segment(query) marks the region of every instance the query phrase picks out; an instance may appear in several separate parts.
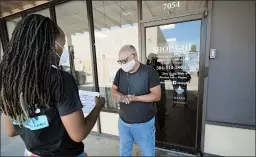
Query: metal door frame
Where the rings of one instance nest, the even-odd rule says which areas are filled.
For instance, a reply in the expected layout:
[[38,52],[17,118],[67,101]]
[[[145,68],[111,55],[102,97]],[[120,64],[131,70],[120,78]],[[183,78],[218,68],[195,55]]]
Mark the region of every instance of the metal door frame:
[[196,133],[196,137],[195,146],[193,147],[184,146],[175,144],[171,144],[175,150],[176,149],[191,153],[201,153],[201,139],[202,131],[201,133],[202,127],[202,115],[204,91],[205,64],[206,56],[206,41],[204,40],[207,34],[207,30],[205,28],[207,25],[206,18],[207,14],[207,10],[205,9],[195,11],[191,12],[187,12],[183,14],[178,14],[171,16],[167,16],[145,20],[141,20],[140,23],[139,27],[140,37],[140,58],[141,62],[145,64],[146,62],[146,28],[162,25],[172,24],[192,21],[199,20],[201,20],[200,36],[200,40],[199,69],[198,91],[197,112]]

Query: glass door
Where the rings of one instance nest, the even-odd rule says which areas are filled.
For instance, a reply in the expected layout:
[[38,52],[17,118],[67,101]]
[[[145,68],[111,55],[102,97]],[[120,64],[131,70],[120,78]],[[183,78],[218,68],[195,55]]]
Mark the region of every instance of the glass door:
[[175,149],[190,148],[192,149],[196,147],[198,106],[199,68],[201,20],[185,22],[143,27],[145,35],[143,43],[144,43],[146,56],[146,64],[155,68],[159,74],[161,83],[162,97],[159,102],[155,103],[156,117],[156,145],[161,148],[168,149]]

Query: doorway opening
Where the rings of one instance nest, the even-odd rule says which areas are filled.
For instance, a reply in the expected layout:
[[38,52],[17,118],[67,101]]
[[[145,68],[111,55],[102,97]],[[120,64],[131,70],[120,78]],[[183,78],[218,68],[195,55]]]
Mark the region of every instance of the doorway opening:
[[156,116],[156,146],[160,148],[191,152],[196,152],[197,148],[198,128],[198,115],[199,103],[198,99],[199,95],[199,68],[201,27],[201,20],[194,20],[185,22],[177,23],[148,26],[143,28],[145,33],[144,43],[146,55],[146,64],[151,66],[156,69],[160,77],[162,96],[161,100],[155,104]]

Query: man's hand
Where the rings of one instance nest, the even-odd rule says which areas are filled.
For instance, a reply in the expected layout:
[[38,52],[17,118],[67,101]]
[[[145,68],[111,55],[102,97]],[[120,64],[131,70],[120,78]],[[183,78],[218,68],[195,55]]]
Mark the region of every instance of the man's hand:
[[122,95],[121,97],[120,95],[120,100],[122,103],[129,104],[130,102],[130,98],[129,100],[128,96]]
[[134,95],[129,95],[126,97],[128,97],[130,102],[133,102],[138,100],[135,98],[138,98]]
[[105,104],[105,98],[103,97],[95,97],[95,101],[96,107],[103,108]]

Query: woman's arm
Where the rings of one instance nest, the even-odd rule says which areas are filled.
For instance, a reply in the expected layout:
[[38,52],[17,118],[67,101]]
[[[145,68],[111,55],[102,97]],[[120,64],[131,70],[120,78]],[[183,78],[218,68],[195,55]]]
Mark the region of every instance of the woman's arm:
[[77,88],[76,82],[73,76],[67,73],[63,73],[63,81],[64,85],[63,92],[63,99],[57,104],[57,108],[61,119],[64,126],[71,139],[76,142],[80,142],[86,138],[94,126],[99,115],[101,110],[105,104],[105,99],[102,97],[95,97],[95,102],[96,106],[94,108],[86,118],[84,118],[84,115],[82,111],[83,106],[80,99],[78,87]]
[[5,131],[9,137],[14,137],[18,135],[13,124],[12,119],[3,113],[2,114],[1,118],[2,116],[2,122],[4,126],[5,130]]
[[79,110],[75,112],[65,116],[62,116],[61,119],[64,125],[64,126],[68,133],[71,139],[75,141],[76,142],[80,142],[85,139],[93,128],[99,115],[101,110],[105,104],[105,99],[103,98],[96,97],[95,104],[96,102],[96,106],[95,107],[85,119],[82,110]]

